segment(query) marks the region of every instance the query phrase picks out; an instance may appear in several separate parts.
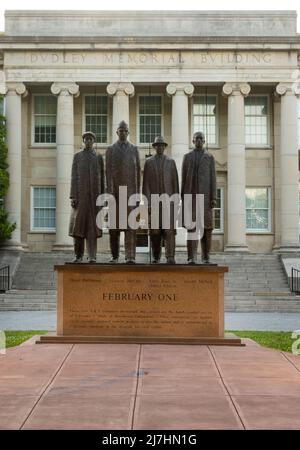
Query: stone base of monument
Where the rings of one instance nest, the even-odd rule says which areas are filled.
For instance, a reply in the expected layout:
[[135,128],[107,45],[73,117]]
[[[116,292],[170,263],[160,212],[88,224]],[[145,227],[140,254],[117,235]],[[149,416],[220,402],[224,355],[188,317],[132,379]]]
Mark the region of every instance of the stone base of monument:
[[115,265],[101,264],[66,264],[54,266],[58,276],[57,305],[57,334],[50,333],[40,337],[39,343],[132,343],[155,344],[194,344],[217,345],[242,345],[241,340],[233,335],[224,334],[224,273],[228,271],[227,267],[208,265],[130,265],[122,264]]

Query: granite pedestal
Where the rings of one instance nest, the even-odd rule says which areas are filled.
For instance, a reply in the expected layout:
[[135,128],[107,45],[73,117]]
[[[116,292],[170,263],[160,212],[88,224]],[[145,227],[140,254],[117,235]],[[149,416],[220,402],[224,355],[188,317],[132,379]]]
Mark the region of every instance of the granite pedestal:
[[224,274],[229,268],[213,265],[140,265],[70,264],[55,266],[58,278],[57,333],[41,336],[41,342],[88,343],[110,342],[123,343],[214,344],[241,345],[240,339],[224,334]]

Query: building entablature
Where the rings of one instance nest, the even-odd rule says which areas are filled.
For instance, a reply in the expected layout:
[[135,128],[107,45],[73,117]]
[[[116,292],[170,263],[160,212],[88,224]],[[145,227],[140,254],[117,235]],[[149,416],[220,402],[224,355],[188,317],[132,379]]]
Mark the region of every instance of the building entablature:
[[269,50],[257,51],[252,50],[242,51],[197,51],[188,49],[184,51],[172,50],[120,50],[116,51],[107,49],[88,51],[68,50],[70,51],[41,49],[34,51],[9,50],[4,52],[4,58],[3,67],[7,81],[31,83],[49,83],[55,81],[65,81],[66,79],[81,83],[104,83],[126,81],[124,82],[149,83],[190,82],[198,84],[233,82],[248,82],[264,84],[275,84],[279,82],[289,82],[294,79],[299,64],[298,51],[279,51],[273,52]]

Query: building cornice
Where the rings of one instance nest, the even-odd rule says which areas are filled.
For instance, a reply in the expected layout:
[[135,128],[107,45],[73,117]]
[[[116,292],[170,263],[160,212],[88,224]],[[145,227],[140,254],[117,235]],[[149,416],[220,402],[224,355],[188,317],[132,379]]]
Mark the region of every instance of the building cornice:
[[61,49],[80,50],[104,50],[108,49],[115,50],[131,49],[140,50],[149,50],[153,49],[158,50],[189,50],[193,49],[198,50],[234,50],[238,51],[245,50],[280,51],[291,50],[296,50],[300,49],[300,34],[294,37],[247,37],[243,36],[237,37],[204,36],[190,37],[183,36],[177,37],[172,36],[126,37],[104,37],[76,36],[72,37],[68,36],[8,36],[0,34],[0,50],[57,50]]
[[297,36],[297,11],[221,11],[204,11],[200,10],[188,11],[168,11],[164,10],[140,11],[133,10],[121,11],[90,11],[54,10],[50,11],[36,10],[32,11],[26,10],[5,11],[5,35],[13,37],[30,36],[52,36],[54,40],[58,36],[72,37],[77,36],[87,36],[93,38],[110,36],[120,38],[135,36],[141,38],[150,36],[157,37],[163,41],[170,36],[177,38],[188,37],[193,38],[211,36],[223,38],[223,36],[239,38],[243,36],[251,38],[258,36],[267,38],[276,36],[293,38]]

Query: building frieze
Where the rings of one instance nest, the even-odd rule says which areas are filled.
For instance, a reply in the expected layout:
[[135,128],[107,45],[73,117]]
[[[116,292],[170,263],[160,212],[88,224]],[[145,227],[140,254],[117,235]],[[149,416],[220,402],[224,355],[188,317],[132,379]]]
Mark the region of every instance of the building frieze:
[[199,50],[173,51],[152,51],[148,50],[138,51],[101,51],[97,50],[91,51],[49,51],[40,50],[36,51],[5,51],[4,58],[4,67],[65,67],[69,66],[88,67],[126,67],[130,68],[143,67],[176,67],[180,66],[185,67],[196,67],[200,68],[207,67],[272,67],[276,66],[285,67],[297,66],[297,52],[272,52],[268,50],[262,51],[203,51]]

